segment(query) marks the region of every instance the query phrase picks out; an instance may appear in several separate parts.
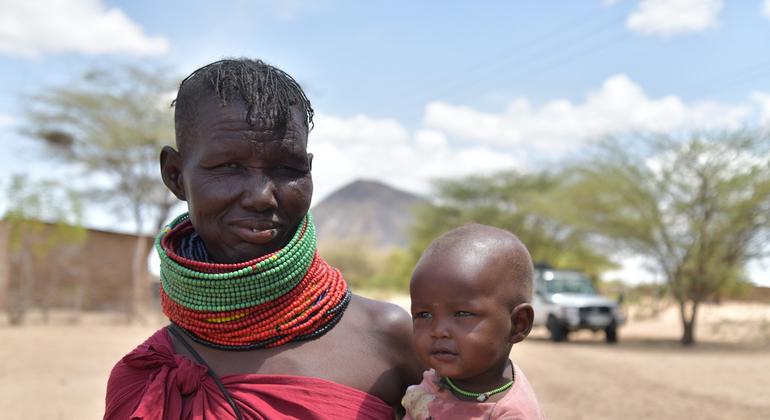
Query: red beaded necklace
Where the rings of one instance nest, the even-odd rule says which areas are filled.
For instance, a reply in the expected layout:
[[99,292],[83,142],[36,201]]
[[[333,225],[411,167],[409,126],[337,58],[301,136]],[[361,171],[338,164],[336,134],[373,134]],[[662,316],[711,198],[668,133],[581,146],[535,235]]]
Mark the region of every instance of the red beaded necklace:
[[315,233],[310,214],[306,217],[294,237],[286,247],[271,254],[239,264],[217,264],[193,260],[179,255],[176,248],[184,235],[189,235],[195,232],[186,215],[182,215],[163,230],[156,240],[156,247],[161,256],[161,302],[164,313],[194,340],[212,347],[231,350],[244,350],[278,346],[289,342],[313,339],[327,332],[339,321],[350,299],[350,293],[340,272],[327,264],[315,250]]

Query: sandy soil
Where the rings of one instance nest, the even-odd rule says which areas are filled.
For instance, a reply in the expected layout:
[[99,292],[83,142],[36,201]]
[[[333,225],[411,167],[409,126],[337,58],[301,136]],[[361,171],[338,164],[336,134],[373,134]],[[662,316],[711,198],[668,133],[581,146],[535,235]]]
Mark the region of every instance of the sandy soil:
[[[651,318],[631,321],[620,332],[620,344],[611,346],[604,344],[602,335],[588,332],[573,335],[568,343],[556,344],[549,342],[545,330],[535,330],[527,341],[514,347],[513,360],[525,370],[549,419],[770,419],[770,305],[728,303],[704,308],[696,335],[702,342],[694,348],[683,349],[677,342],[679,331],[677,313],[672,307]],[[160,326],[159,320],[144,326],[122,324],[119,318],[101,314],[83,316],[78,324],[72,324],[60,316],[47,325],[33,319],[24,327],[16,328],[0,323],[0,419],[88,419],[101,417],[106,379],[113,364],[124,354],[142,341]]]

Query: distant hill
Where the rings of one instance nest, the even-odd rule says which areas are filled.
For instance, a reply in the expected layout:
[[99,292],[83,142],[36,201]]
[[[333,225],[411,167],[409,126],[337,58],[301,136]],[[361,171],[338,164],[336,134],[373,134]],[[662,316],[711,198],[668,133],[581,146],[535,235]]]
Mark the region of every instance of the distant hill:
[[374,245],[382,248],[391,247],[406,247],[408,243],[408,229],[413,220],[412,207],[428,202],[422,197],[392,187],[377,181],[357,180],[335,191],[311,209],[320,242],[336,239],[366,238]]

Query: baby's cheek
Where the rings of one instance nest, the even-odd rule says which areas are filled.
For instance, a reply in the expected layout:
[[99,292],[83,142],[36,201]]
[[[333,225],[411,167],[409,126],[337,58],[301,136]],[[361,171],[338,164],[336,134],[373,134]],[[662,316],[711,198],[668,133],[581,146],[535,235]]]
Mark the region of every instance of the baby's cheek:
[[487,361],[493,360],[498,357],[503,348],[507,345],[507,341],[505,337],[502,337],[497,334],[485,334],[487,335],[469,336],[465,344],[466,350],[473,353],[475,359]]
[[421,360],[427,365],[430,342],[424,335],[415,333],[413,340],[413,349]]

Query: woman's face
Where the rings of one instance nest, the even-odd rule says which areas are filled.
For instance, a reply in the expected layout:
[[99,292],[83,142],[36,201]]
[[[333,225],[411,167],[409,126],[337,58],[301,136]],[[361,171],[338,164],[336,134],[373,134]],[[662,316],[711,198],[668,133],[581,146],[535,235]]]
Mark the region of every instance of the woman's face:
[[313,187],[311,173],[312,155],[307,153],[307,130],[302,112],[293,111],[285,130],[271,130],[249,125],[246,121],[247,108],[242,101],[233,101],[222,107],[217,98],[211,97],[200,102],[197,112],[197,118],[181,151],[180,185],[187,203],[192,224],[202,239],[211,258],[217,263],[233,263],[245,261],[276,251],[287,244],[310,207]]

